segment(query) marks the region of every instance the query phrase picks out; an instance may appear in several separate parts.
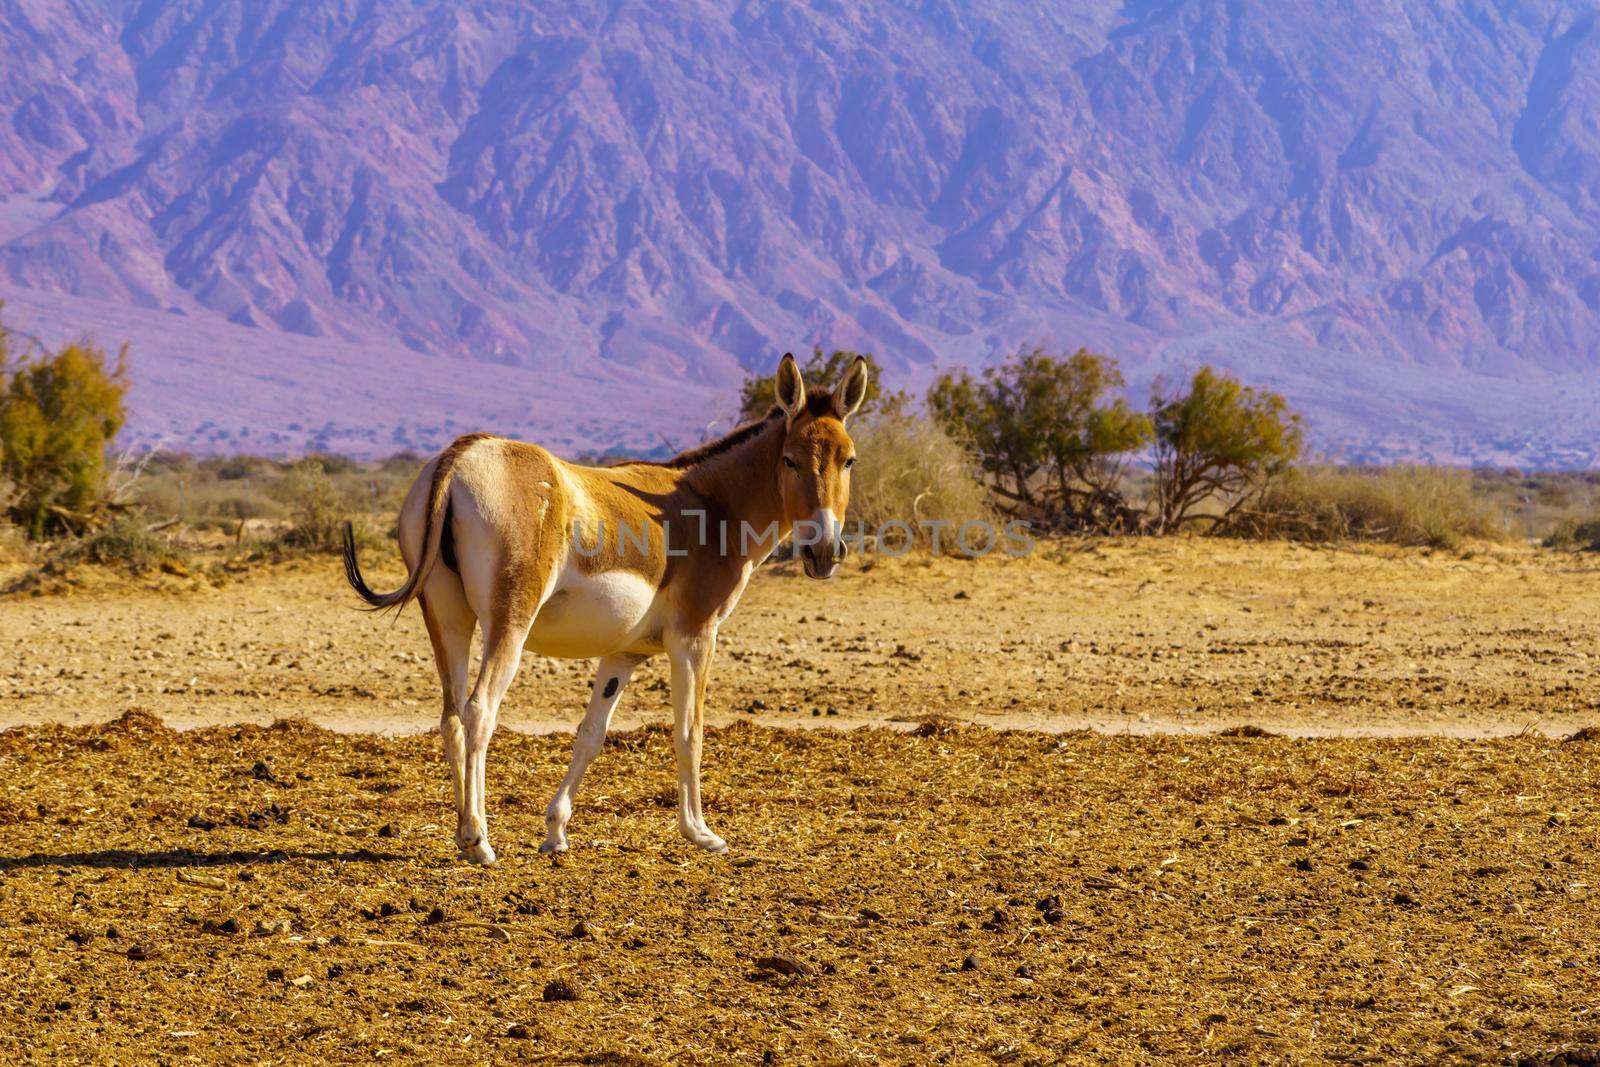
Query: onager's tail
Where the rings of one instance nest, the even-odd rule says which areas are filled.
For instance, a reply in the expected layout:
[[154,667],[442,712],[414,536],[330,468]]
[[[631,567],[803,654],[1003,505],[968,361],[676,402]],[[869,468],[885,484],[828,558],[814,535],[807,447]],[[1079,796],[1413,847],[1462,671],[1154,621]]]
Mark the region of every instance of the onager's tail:
[[454,467],[461,455],[476,442],[492,435],[472,434],[457,439],[441,455],[432,477],[424,514],[423,551],[415,567],[410,570],[406,580],[399,588],[387,593],[376,592],[367,585],[360,571],[352,525],[346,521],[343,530],[343,559],[346,577],[350,585],[372,610],[399,609],[418,595],[439,557],[448,501],[448,490]]

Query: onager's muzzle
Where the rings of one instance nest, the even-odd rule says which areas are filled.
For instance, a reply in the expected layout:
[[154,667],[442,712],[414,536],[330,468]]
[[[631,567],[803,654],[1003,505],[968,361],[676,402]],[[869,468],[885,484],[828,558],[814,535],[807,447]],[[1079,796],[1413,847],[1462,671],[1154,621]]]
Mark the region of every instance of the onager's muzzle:
[[829,509],[823,508],[813,518],[797,522],[794,527],[794,543],[803,562],[807,575],[814,579],[830,578],[849,551],[843,535],[842,525]]

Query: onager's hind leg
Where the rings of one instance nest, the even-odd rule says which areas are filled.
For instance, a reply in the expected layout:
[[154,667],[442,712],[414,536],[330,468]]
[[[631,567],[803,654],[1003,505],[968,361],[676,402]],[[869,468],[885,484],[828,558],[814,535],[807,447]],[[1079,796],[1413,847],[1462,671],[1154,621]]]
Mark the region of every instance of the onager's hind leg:
[[433,649],[442,689],[440,732],[455,805],[458,813],[462,811],[465,794],[465,736],[461,717],[467,699],[469,679],[471,640],[477,620],[467,604],[458,579],[436,575],[430,579],[421,603],[423,616]]
[[715,853],[727,850],[726,842],[707,827],[702,810],[700,784],[700,765],[703,742],[704,695],[715,645],[715,636],[713,632],[674,637],[668,635],[667,650],[671,666],[671,697],[674,714],[674,744],[679,784],[678,828],[681,835],[695,846]]
[[566,827],[571,816],[573,803],[587,769],[602,748],[612,715],[625,687],[642,658],[628,655],[613,655],[600,660],[587,709],[576,735],[571,763],[546,811],[547,836],[540,848],[541,852],[559,852],[568,849]]
[[487,827],[485,773],[487,749],[495,729],[499,706],[517,671],[531,621],[514,623],[500,622],[485,624],[483,661],[463,717],[466,745],[466,768],[463,802],[458,809],[459,822],[456,840],[462,859],[486,865],[495,863],[495,854],[490,844]]

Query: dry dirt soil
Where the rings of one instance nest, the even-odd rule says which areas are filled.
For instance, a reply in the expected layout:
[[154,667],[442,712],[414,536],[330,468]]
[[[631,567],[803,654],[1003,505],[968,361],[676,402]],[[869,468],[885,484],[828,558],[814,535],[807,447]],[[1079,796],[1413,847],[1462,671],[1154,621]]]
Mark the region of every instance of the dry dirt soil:
[[[590,773],[563,858],[539,857],[543,807],[566,762],[569,729],[580,712],[587,665],[530,663],[509,696],[490,761],[491,825],[502,863],[488,871],[457,864],[434,722],[437,686],[416,615],[394,624],[352,610],[333,563],[305,563],[212,582],[167,574],[135,586],[87,575],[61,595],[1,600],[0,741],[0,1060],[199,1062],[1019,1062],[1600,1062],[1600,740],[1560,740],[1600,721],[1591,669],[1600,649],[1600,566],[1592,558],[1503,549],[1460,555],[1176,541],[1066,545],[1022,561],[883,560],[826,585],[778,571],[760,576],[724,634],[707,743],[707,816],[733,847],[720,858],[692,852],[676,838],[663,675],[641,671],[624,725]],[[776,731],[768,724],[863,728]]]
[[503,860],[488,871],[449,860],[446,796],[431,738],[337,734],[309,724],[172,731],[136,712],[112,725],[24,727],[0,734],[0,1058],[97,1061],[678,1063],[941,1062],[1555,1062],[1555,1052],[1600,1050],[1600,798],[1593,789],[1600,744],[1526,739],[1314,739],[1010,733],[969,726],[827,732],[728,726],[709,733],[708,816],[733,846],[719,858],[690,851],[673,831],[670,737],[658,726],[618,736],[598,760],[572,825],[573,851],[556,860],[538,855],[543,803],[567,756],[563,737],[512,734],[496,740],[492,825]]

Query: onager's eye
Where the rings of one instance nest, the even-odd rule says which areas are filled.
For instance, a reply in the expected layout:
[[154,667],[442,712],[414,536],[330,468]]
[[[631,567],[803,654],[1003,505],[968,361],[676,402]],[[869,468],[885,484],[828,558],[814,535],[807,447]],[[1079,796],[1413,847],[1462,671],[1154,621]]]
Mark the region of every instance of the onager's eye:
[[843,464],[843,469],[848,470],[854,466],[856,462],[856,457],[853,456],[846,459]]
[[794,460],[787,456],[783,456],[783,464],[790,470],[798,472],[798,466]]

